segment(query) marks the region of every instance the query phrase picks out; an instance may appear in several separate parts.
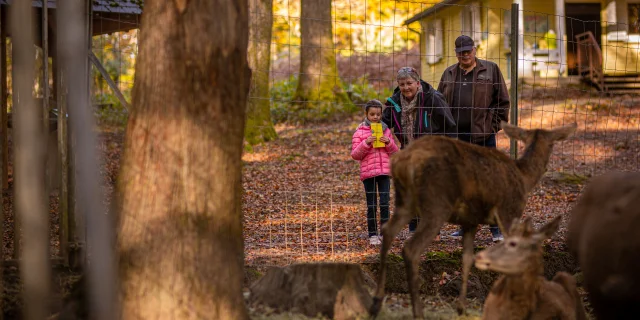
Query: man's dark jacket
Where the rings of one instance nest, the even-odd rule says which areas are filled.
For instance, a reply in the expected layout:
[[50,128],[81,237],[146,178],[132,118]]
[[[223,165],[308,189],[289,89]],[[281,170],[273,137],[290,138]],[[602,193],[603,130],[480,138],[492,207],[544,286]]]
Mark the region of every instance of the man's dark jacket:
[[[499,132],[501,121],[508,121],[509,107],[510,107],[509,94],[503,77],[498,66],[494,63],[486,60],[476,59],[476,66],[473,71],[472,103],[471,118],[472,116],[471,128],[472,142],[479,142],[484,141],[490,134]],[[459,62],[447,68],[444,72],[441,78],[438,89],[444,96],[448,104],[452,106],[455,82],[460,80],[455,78],[458,74]]]
[[[445,135],[455,137],[456,129],[454,120],[451,111],[442,94],[434,89],[431,85],[420,79],[423,92],[417,94],[416,115],[414,125],[414,140],[425,135]],[[396,86],[393,96],[387,99],[385,105],[388,107],[384,109],[382,120],[390,129],[394,129],[394,132],[401,144],[401,148],[405,148],[407,140],[402,127],[402,111],[400,99],[401,92]]]

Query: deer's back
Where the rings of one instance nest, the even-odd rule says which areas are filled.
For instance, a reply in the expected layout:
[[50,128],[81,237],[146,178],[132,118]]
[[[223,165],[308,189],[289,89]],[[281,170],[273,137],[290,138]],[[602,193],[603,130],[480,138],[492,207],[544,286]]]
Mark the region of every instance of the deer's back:
[[461,197],[467,200],[481,199],[487,202],[496,202],[507,197],[514,197],[519,199],[525,196],[524,186],[518,169],[513,161],[502,152],[495,149],[483,147],[445,137],[435,136],[421,138],[415,141],[405,149],[392,156],[392,176],[408,187],[412,185],[419,187],[426,184],[437,188],[442,195],[448,194],[455,198]]
[[610,173],[593,179],[585,190],[578,203],[573,210],[569,227],[568,243],[570,249],[576,256],[583,271],[585,282],[590,294],[615,301],[634,301],[640,303],[640,275],[637,271],[640,267],[640,238],[637,233],[640,228],[640,173]]

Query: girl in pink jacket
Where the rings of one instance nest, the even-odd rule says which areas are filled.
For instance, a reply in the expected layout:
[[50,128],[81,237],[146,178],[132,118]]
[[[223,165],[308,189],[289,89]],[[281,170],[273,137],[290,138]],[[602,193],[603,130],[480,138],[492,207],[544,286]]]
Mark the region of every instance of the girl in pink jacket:
[[[379,100],[371,100],[365,104],[365,121],[358,126],[352,138],[352,150],[351,155],[354,160],[360,161],[360,178],[364,185],[366,195],[367,209],[367,222],[370,244],[378,246],[381,242],[378,232],[376,215],[378,193],[380,198],[380,220],[381,226],[388,221],[389,217],[390,170],[389,156],[399,150],[392,137],[391,132],[387,125],[381,122],[383,105]],[[372,134],[371,123],[382,123],[383,135],[379,141],[384,143],[384,147],[374,148],[373,144],[376,139]]]

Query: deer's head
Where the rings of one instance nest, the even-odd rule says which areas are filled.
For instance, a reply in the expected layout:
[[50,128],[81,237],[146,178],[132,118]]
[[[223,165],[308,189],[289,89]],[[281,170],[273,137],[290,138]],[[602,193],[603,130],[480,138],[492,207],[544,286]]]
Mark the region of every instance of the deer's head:
[[534,140],[538,143],[545,143],[550,147],[557,141],[565,140],[576,130],[577,126],[575,123],[561,127],[549,130],[543,129],[538,129],[526,130],[509,124],[503,121],[501,124],[502,128],[507,136],[514,139],[522,141],[527,145],[530,145]]
[[531,220],[528,216],[522,223],[518,223],[517,218],[512,225],[504,241],[478,253],[475,258],[475,266],[481,270],[490,270],[509,275],[519,275],[524,273],[533,268],[539,268],[542,258],[542,245],[544,240],[550,238],[559,228],[561,217],[557,216],[537,231],[532,226]]

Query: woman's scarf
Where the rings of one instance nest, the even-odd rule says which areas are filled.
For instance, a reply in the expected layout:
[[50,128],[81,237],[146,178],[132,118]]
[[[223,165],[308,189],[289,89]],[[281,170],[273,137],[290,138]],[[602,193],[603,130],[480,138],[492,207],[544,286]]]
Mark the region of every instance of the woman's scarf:
[[411,101],[407,101],[402,93],[400,94],[400,98],[402,110],[401,123],[405,137],[405,141],[407,145],[414,140],[414,125],[416,117],[417,112],[416,111],[417,107],[418,95],[422,93],[422,85],[420,84],[416,93]]

